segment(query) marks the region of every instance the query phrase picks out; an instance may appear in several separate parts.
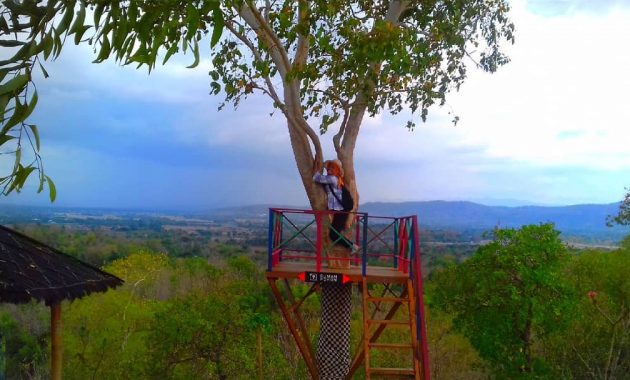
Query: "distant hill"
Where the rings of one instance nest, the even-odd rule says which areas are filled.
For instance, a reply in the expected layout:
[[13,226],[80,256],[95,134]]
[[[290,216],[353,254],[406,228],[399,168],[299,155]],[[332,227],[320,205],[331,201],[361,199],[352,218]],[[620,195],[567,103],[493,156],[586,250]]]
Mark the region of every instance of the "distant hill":
[[603,204],[593,204],[562,206],[521,206],[517,207],[497,206],[487,206],[471,202],[459,201],[426,201],[421,202],[386,203],[376,202],[367,203],[361,206],[361,210],[375,215],[384,215],[399,216],[415,214],[419,217],[420,224],[427,227],[481,228],[485,229],[492,228],[498,225],[505,227],[518,227],[525,224],[537,224],[543,222],[554,222],[557,228],[564,231],[600,230],[609,230],[605,223],[607,215],[616,214],[619,203]]
[[[426,229],[485,231],[490,230],[496,226],[507,227],[519,227],[523,225],[553,222],[558,230],[562,232],[564,238],[584,242],[617,242],[630,232],[630,228],[624,227],[608,228],[605,223],[606,216],[617,213],[619,203],[558,206],[491,206],[465,201],[422,201],[397,203],[385,202],[371,202],[361,205],[360,210],[376,216],[395,216],[418,215],[420,227]],[[216,217],[266,217],[270,205],[254,205],[210,211],[210,215]]]
[[[395,216],[418,215],[420,224],[427,227],[434,227],[481,228],[485,229],[492,228],[498,225],[505,227],[518,227],[525,224],[537,224],[543,222],[554,222],[559,229],[574,230],[605,230],[609,229],[605,224],[607,215],[616,214],[619,203],[603,204],[592,204],[561,206],[519,206],[515,207],[501,206],[489,206],[467,201],[420,201],[395,203],[387,202],[368,202],[360,206],[360,211],[379,216]],[[269,207],[285,207],[270,205],[252,205],[212,210],[207,213],[213,216],[251,217],[260,216],[266,216]],[[301,208],[292,205],[288,208]]]
[[[421,228],[431,230],[467,231],[467,235],[478,236],[481,232],[490,230],[496,226],[507,227],[519,227],[526,224],[553,222],[565,240],[581,243],[598,244],[616,243],[630,233],[630,227],[618,227],[610,228],[605,225],[606,216],[617,214],[619,203],[560,206],[492,206],[466,201],[424,201],[420,202],[403,202],[399,203],[371,202],[361,205],[360,210],[376,216],[395,216],[418,215]],[[238,219],[255,219],[266,223],[269,207],[282,207],[277,205],[251,205],[245,206],[190,212],[146,210],[123,210],[45,207],[0,206],[0,223],[67,223],[78,216],[97,216],[98,221],[106,216],[137,220],[158,220],[163,216],[185,216],[204,219],[209,219],[219,222],[229,222]],[[305,206],[290,206],[286,208],[304,208]]]

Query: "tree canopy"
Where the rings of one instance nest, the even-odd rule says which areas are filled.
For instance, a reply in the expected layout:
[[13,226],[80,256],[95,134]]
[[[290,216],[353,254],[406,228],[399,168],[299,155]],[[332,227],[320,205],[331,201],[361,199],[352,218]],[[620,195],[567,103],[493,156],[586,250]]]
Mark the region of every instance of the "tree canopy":
[[[32,71],[41,70],[47,76],[43,62],[58,57],[68,38],[77,44],[87,43],[93,46],[96,64],[112,58],[123,65],[134,64],[153,70],[158,62],[166,63],[174,53],[190,51],[193,55],[192,68],[200,62],[200,44],[210,44],[212,65],[209,82],[212,93],[225,95],[225,101],[238,107],[242,99],[255,92],[267,94],[275,107],[285,116],[298,169],[312,207],[325,208],[323,191],[311,183],[313,162],[323,160],[319,134],[333,130],[332,142],[344,166],[350,189],[356,194],[353,153],[363,116],[387,112],[395,114],[409,109],[412,115],[406,126],[412,129],[418,121],[425,121],[431,106],[444,104],[448,93],[459,88],[465,79],[469,62],[491,73],[509,60],[500,51],[501,41],[514,42],[513,26],[507,17],[508,0],[352,1],[333,0],[261,1],[233,0],[137,0],[121,1],[99,0],[3,0],[0,12],[0,46],[14,49],[14,56],[0,62],[0,143],[6,157],[14,157],[15,161],[0,180],[4,194],[21,189],[30,173],[39,172],[40,192],[46,183],[54,200],[54,184],[44,172],[37,127],[27,121],[38,100]],[[30,155],[24,154],[30,146]]]
[[613,226],[614,224],[623,225],[630,225],[630,189],[626,189],[627,193],[625,194],[624,199],[620,202],[618,211],[617,215],[609,215],[607,218],[607,226]]
[[489,361],[499,378],[516,378],[544,372],[543,365],[533,348],[534,338],[543,336],[562,327],[561,320],[568,307],[567,285],[563,281],[560,269],[568,257],[566,249],[559,238],[559,232],[550,224],[524,226],[519,229],[496,229],[493,233],[493,240],[488,244],[480,247],[474,255],[462,264],[446,270],[436,276],[437,285],[435,299],[436,304],[455,314],[454,324],[468,338],[483,358]]

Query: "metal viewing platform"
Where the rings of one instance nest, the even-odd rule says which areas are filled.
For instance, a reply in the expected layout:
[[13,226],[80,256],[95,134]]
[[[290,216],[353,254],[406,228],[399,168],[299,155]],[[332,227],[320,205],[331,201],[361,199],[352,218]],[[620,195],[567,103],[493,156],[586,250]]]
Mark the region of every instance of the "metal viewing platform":
[[[271,288],[310,372],[314,379],[318,378],[314,352],[299,308],[308,297],[319,290],[319,286],[323,283],[357,284],[361,289],[363,309],[363,337],[361,346],[356,349],[347,379],[351,379],[358,368],[364,364],[366,379],[387,377],[425,379],[430,379],[423,295],[417,216],[391,217],[373,216],[360,212],[354,213],[278,208],[270,208],[269,213],[267,276]],[[412,350],[412,362],[409,368],[377,368],[370,365],[370,351],[376,349],[402,349]],[[383,330],[397,325],[409,328],[409,342],[401,344],[383,343],[377,342]],[[336,213],[348,214],[347,227],[335,242],[329,238],[332,216]],[[290,279],[312,284],[309,291],[299,299],[295,298]],[[394,318],[401,306],[407,311],[404,322]],[[354,244],[354,250],[335,244],[339,239],[346,239],[349,245]],[[374,295],[372,284],[384,284],[381,294]],[[279,290],[278,280],[286,289],[285,293]]]

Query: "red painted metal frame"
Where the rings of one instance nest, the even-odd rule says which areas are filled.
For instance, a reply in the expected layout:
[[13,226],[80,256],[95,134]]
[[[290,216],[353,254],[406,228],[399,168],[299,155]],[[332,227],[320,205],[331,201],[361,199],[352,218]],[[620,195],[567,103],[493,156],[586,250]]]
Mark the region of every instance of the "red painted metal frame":
[[[322,229],[325,228],[324,218],[339,212],[333,211],[325,211],[303,210],[287,208],[273,208],[269,210],[275,215],[273,228],[271,250],[270,254],[271,270],[283,260],[314,260],[316,271],[321,271],[323,262],[333,260],[323,256],[324,248],[322,238]],[[411,216],[397,217],[367,216],[368,219],[392,220],[392,224],[386,225],[381,231],[367,230],[373,235],[369,241],[363,236],[366,242],[364,249],[375,241],[380,241],[391,251],[366,253],[366,257],[374,257],[383,258],[390,257],[398,259],[397,269],[403,273],[408,274],[413,264],[410,255],[408,230],[406,227],[407,223],[413,223]],[[280,247],[284,244],[281,225],[283,220],[289,221],[291,227],[298,230],[297,226],[289,219],[288,214],[305,215],[312,215],[315,220],[316,231],[315,252],[314,256],[286,253],[287,247]],[[393,225],[397,219],[401,221],[398,239],[398,253],[390,247],[381,235]],[[354,240],[358,245],[362,240],[361,228],[362,218],[356,217],[354,236]],[[348,261],[356,265],[363,265],[361,256],[357,254],[348,258],[333,258],[338,261]],[[313,252],[306,250],[290,249],[294,252]],[[354,215],[366,215],[363,213],[350,213]],[[306,237],[302,231],[297,232]]]
[[423,298],[423,289],[421,269],[421,254],[419,242],[418,223],[417,216],[413,215],[413,240],[415,253],[414,260],[414,266],[413,270],[415,286],[417,307],[421,320],[418,321],[417,326],[419,326],[420,331],[422,364],[423,380],[430,380],[430,373],[428,347],[425,313]]
[[[430,374],[423,292],[420,251],[417,216],[393,217],[369,216],[364,213],[352,213],[363,217],[356,216],[354,239],[356,243],[363,242],[363,255],[345,258],[331,258],[340,261],[349,261],[357,265],[368,266],[367,257],[390,258],[395,259],[395,268],[408,276],[413,284],[417,332],[415,336],[418,341],[416,356],[421,359],[423,380],[430,380]],[[328,261],[329,257],[321,257],[325,248],[322,239],[323,233],[322,228],[328,228],[324,220],[335,211],[320,211],[278,208],[274,208],[270,210],[269,253],[269,265],[268,272],[273,273],[273,268],[285,260],[309,260],[314,261],[316,272],[322,271],[322,261]],[[293,299],[288,282],[284,279],[289,295],[290,306],[285,303],[277,287],[274,279],[269,278],[270,285],[296,340],[312,376],[316,376],[316,371],[313,352],[305,339],[305,328],[297,309],[308,295],[298,302]],[[313,252],[306,249],[290,249],[283,245],[283,223],[285,221],[298,232],[290,240],[299,235],[303,236],[315,250],[314,256],[305,254]],[[305,230],[312,222],[301,229],[287,217],[287,214],[312,215],[315,220],[316,236],[315,244],[305,235]],[[396,248],[392,249],[381,235],[398,222],[398,230],[395,236]],[[380,231],[374,231],[367,226],[370,220],[394,220]],[[367,253],[370,243],[379,242],[392,251],[387,252]],[[358,352],[351,366],[355,369],[362,359],[362,354]],[[379,336],[382,329],[377,331],[370,340],[375,339]],[[371,263],[368,267],[383,267]],[[368,240],[368,233],[372,233],[372,238]],[[390,311],[395,314],[396,307]]]

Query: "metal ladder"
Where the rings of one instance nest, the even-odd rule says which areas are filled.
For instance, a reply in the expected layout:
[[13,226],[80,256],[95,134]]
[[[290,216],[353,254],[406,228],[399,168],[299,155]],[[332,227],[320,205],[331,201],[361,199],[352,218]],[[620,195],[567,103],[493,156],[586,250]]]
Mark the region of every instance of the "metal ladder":
[[[365,373],[365,379],[380,378],[403,378],[420,380],[421,376],[420,363],[416,325],[416,316],[413,284],[411,279],[406,281],[406,285],[399,296],[386,296],[386,291],[381,297],[373,297],[369,292],[367,280],[363,277],[362,284],[363,321],[364,327],[363,342]],[[412,353],[413,361],[413,366],[409,368],[372,367],[370,359],[370,352],[372,348],[381,349],[408,350]],[[378,343],[378,338],[386,327],[395,327],[408,328],[410,333],[410,343]],[[408,320],[396,320],[392,319],[401,305],[408,305]],[[383,319],[374,319],[383,303],[392,305]],[[370,304],[376,304],[376,310],[370,314]],[[372,326],[377,327],[372,330]],[[374,334],[369,333],[374,330]]]

